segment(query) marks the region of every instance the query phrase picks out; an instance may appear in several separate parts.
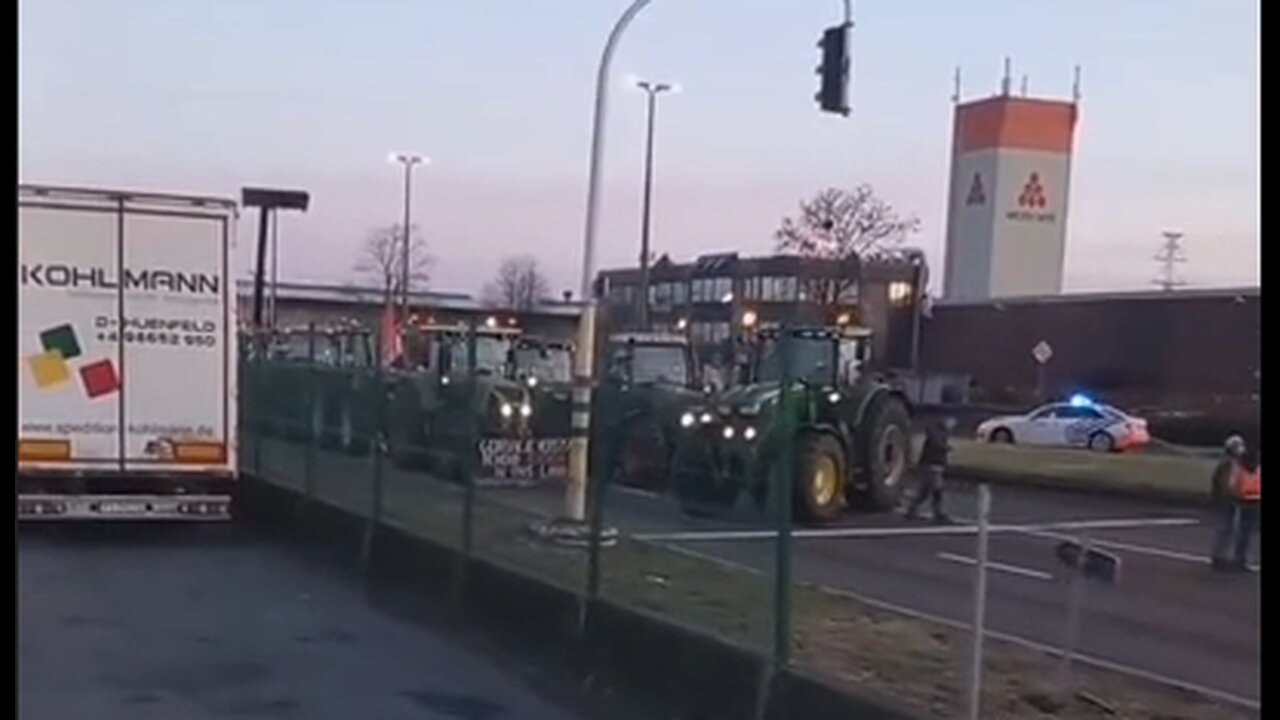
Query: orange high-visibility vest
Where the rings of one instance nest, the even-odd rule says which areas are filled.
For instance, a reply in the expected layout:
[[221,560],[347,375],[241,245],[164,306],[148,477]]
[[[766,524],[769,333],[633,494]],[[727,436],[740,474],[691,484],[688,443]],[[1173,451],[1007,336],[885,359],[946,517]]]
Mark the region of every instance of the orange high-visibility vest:
[[1235,472],[1232,483],[1235,494],[1238,499],[1244,501],[1260,501],[1261,489],[1261,471],[1260,466],[1252,472],[1239,467]]

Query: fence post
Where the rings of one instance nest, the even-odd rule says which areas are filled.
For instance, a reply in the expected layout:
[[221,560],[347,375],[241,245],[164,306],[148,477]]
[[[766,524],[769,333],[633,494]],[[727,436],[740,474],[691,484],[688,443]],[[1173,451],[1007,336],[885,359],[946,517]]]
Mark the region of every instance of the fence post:
[[477,377],[477,349],[476,326],[473,320],[466,325],[467,384],[470,391],[470,401],[480,401],[480,407],[467,407],[467,431],[464,435],[466,444],[461,449],[461,463],[464,485],[461,526],[460,551],[455,560],[451,590],[453,603],[456,610],[461,611],[464,607],[470,564],[473,552],[474,533],[475,477],[477,470],[480,436],[480,413],[486,409],[485,398],[478,397],[479,388]]
[[305,421],[304,470],[304,498],[309,502],[315,499],[314,463],[316,450],[317,439],[313,419],[317,411],[317,394],[316,389],[319,379],[316,363],[316,325],[312,321],[308,324],[307,337],[307,413]]
[[776,464],[770,473],[772,486],[768,494],[772,508],[776,534],[775,541],[772,634],[765,671],[757,701],[756,716],[761,719],[766,716],[773,688],[778,676],[790,664],[791,618],[791,560],[793,512],[792,505],[795,477],[795,434],[797,429],[793,382],[791,326],[785,323],[779,332],[780,374],[779,416],[783,425],[783,444]]
[[[382,347],[381,328],[376,328],[374,332],[373,366],[371,374],[372,389],[376,397],[374,410],[375,416],[375,427],[369,439],[372,468],[370,510],[362,545],[361,558],[361,567],[366,573],[369,569],[373,540],[382,516],[383,486],[383,419],[382,359]],[[360,398],[353,392],[353,423],[355,414],[355,404]],[[358,373],[363,371],[358,367],[354,371]]]
[[1083,599],[1086,580],[1084,573],[1085,561],[1092,549],[1091,534],[1085,529],[1081,534],[1079,560],[1071,568],[1068,578],[1067,618],[1058,676],[1058,686],[1061,693],[1068,693],[1072,684],[1072,664],[1080,630]]
[[251,425],[253,430],[254,442],[253,456],[254,474],[257,480],[265,482],[267,478],[263,476],[263,432],[267,424],[265,421],[261,388],[262,371],[269,368],[269,358],[267,354],[269,345],[264,332],[259,328],[255,335],[255,340],[258,347],[258,359],[254,385],[252,394],[254,407],[251,414],[253,418]]
[[601,390],[598,401],[593,399],[592,405],[598,408],[595,426],[600,432],[590,445],[597,457],[588,459],[587,507],[588,519],[587,571],[585,592],[579,607],[577,630],[580,638],[585,638],[588,630],[590,611],[600,596],[601,576],[601,549],[603,545],[603,523],[609,488],[618,458],[619,443],[622,427],[622,401],[620,395],[621,389],[614,379],[607,377],[596,386]]
[[989,545],[988,528],[991,504],[990,487],[985,483],[978,485],[977,531],[977,540],[975,573],[974,610],[971,647],[968,720],[980,720],[981,696],[983,680],[983,663],[986,607],[987,601],[987,575],[989,556]]

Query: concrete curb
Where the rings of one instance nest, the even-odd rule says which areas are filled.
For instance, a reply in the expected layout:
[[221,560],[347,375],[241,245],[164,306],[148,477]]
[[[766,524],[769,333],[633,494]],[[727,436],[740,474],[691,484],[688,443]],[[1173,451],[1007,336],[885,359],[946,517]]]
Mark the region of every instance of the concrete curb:
[[[658,703],[656,716],[727,720],[755,717],[764,669],[760,653],[603,598],[586,607],[586,634],[577,631],[581,602],[578,593],[474,557],[465,562],[459,550],[380,525],[366,538],[367,520],[346,511],[318,503],[307,503],[287,489],[245,476],[236,499],[236,514],[252,525],[308,543],[343,564],[363,564],[368,584],[394,588],[425,601],[457,600],[459,589],[466,595],[458,610],[500,631],[506,640],[554,646],[553,655],[564,659],[588,683],[622,689]],[[792,720],[796,718],[856,718],[860,720],[919,720],[919,716],[900,707],[889,698],[850,695],[817,679],[785,670],[770,689],[764,720]]]

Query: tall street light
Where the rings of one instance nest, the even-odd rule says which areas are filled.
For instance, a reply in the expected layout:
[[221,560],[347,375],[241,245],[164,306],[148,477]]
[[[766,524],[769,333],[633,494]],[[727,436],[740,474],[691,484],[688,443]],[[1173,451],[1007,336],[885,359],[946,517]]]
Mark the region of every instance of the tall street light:
[[390,162],[403,164],[404,170],[404,191],[402,236],[401,249],[401,279],[401,324],[407,323],[409,316],[409,298],[411,247],[411,194],[412,170],[416,165],[429,163],[428,159],[422,156],[404,153],[392,153],[389,158]]
[[657,97],[664,92],[678,92],[679,88],[673,84],[643,80],[635,80],[635,86],[647,94],[647,121],[642,216],[640,260],[641,275],[640,288],[640,307],[639,320],[642,329],[648,330],[650,326],[649,313],[649,291],[650,279],[649,275],[652,175],[654,152],[654,138]]

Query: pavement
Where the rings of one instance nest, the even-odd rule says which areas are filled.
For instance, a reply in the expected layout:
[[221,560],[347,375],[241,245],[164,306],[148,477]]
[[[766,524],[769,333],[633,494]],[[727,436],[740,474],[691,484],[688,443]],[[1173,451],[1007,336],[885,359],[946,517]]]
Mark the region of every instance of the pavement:
[[371,605],[348,571],[301,557],[300,553],[264,541],[238,525],[146,525],[22,527],[18,540],[18,715],[22,720],[268,718],[416,720],[578,720],[589,716],[567,710],[527,686],[507,662],[480,653],[466,638],[402,620]]
[[[1092,545],[1120,557],[1121,571],[1117,585],[1086,583],[1078,650],[1084,661],[1170,684],[1180,685],[1239,706],[1257,707],[1260,695],[1260,567],[1245,575],[1213,573],[1207,557],[1216,520],[1206,512],[1148,502],[1042,489],[992,486],[992,524],[1151,522],[1147,527],[1088,530]],[[810,531],[795,541],[793,571],[796,579],[908,613],[959,625],[969,623],[973,615],[975,535],[857,537],[863,528],[929,528],[929,523],[909,522],[894,514],[851,514],[837,527]],[[1079,528],[992,534],[989,549],[987,628],[994,634],[1054,653],[1066,635],[1068,573],[1053,552],[1060,541],[1083,538]],[[609,495],[605,522],[625,533],[759,572],[770,572],[774,560],[769,528],[763,519],[712,520],[683,517],[668,499],[620,488]],[[509,502],[554,512],[562,502],[555,488],[518,491],[491,491]],[[947,510],[961,523],[976,517],[976,490],[970,485],[955,484],[947,499]],[[1260,543],[1254,542],[1255,563],[1260,564]]]

